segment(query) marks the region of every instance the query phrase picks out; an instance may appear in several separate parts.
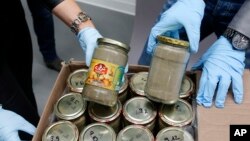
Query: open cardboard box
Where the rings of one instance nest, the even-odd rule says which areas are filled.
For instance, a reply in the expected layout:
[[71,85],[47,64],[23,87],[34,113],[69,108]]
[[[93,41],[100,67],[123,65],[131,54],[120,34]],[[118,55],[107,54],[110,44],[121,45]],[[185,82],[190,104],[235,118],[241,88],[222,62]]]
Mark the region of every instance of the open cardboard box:
[[[250,111],[249,113],[250,105],[250,88],[246,85],[250,83],[250,71],[246,70],[244,74],[244,78],[245,96],[243,104],[238,105],[233,102],[232,97],[228,97],[226,104],[224,109],[211,108],[209,109],[198,106],[194,105],[196,110],[196,117],[194,125],[195,131],[195,141],[212,141],[210,140],[218,141],[229,141],[229,125],[234,124],[250,124]],[[87,68],[84,62],[71,60],[68,62],[63,62],[62,64],[63,66],[56,80],[50,95],[44,109],[35,134],[33,137],[32,141],[42,141],[42,136],[45,130],[50,124],[54,122],[55,117],[53,113],[53,109],[54,105],[57,101],[65,92],[67,85],[67,79],[71,72],[78,69],[83,68]],[[134,73],[142,71],[148,71],[148,67],[144,66],[134,65],[129,65],[129,69],[128,73]],[[199,73],[197,73],[196,82],[199,82]]]

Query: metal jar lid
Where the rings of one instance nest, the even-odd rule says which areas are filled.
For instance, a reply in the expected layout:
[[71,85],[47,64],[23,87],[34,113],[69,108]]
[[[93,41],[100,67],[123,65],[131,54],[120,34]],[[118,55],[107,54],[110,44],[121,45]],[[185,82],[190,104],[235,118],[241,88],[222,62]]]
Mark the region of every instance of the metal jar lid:
[[53,124],[46,128],[45,132],[44,132],[42,137],[42,141],[54,141],[58,140],[63,141],[78,141],[79,133],[77,127],[72,123],[68,121],[60,121],[53,123]]
[[158,35],[157,37],[158,41],[159,41],[166,44],[171,44],[175,46],[186,48],[190,47],[189,46],[189,42],[182,40],[177,39],[164,36]]
[[154,120],[157,114],[157,111],[155,106],[151,101],[144,97],[136,96],[138,97],[134,97],[126,101],[126,102],[123,106],[123,115],[125,119],[131,123],[135,124],[139,124],[142,125],[147,124]]
[[169,105],[163,104],[160,109],[159,112],[159,117],[161,120],[169,125],[173,126],[177,126],[181,127],[187,125],[192,121],[194,117],[194,113],[191,106],[187,101],[181,99],[177,99],[179,100],[173,105]]
[[194,141],[194,139],[192,135],[187,131],[179,127],[167,127],[165,128],[164,128],[157,133],[156,137],[156,141],[173,141],[171,140],[180,141]]
[[88,113],[90,117],[96,121],[101,122],[107,122],[115,120],[117,117],[121,115],[122,107],[121,102],[118,100],[117,104],[115,106],[111,107],[102,105],[97,103],[91,102],[88,107]]
[[127,51],[131,50],[129,49],[131,48],[127,45],[119,41],[113,40],[115,39],[105,38],[98,38],[97,40],[98,44],[103,44],[101,43],[108,44],[115,45],[120,47],[126,50]]
[[88,125],[83,129],[83,130],[80,135],[79,141],[116,141],[116,134],[112,127],[111,128],[108,124],[102,123],[93,123]]
[[84,83],[87,77],[88,70],[86,69],[80,69],[73,71],[69,76],[67,80],[67,84],[71,91],[76,92],[77,92],[81,93],[84,85]]
[[128,79],[126,75],[124,75],[124,81],[121,86],[119,91],[118,95],[124,93],[122,92],[126,91],[126,90],[128,86],[128,82],[129,84]]
[[154,141],[154,137],[151,131],[147,128],[141,125],[129,125],[127,126],[120,131],[117,136],[117,141]]
[[185,98],[189,97],[192,93],[194,89],[194,84],[192,80],[187,76],[185,76],[182,82],[181,88],[180,91],[180,98]]
[[83,96],[79,93],[69,93],[64,95],[56,102],[56,103],[54,107],[54,112],[57,117],[61,119],[67,120],[71,120],[75,119],[84,114],[85,110],[86,112],[87,102],[81,97]]
[[148,74],[148,72],[139,72],[137,73],[136,73],[132,76],[130,80],[129,85],[132,91],[141,96],[145,96],[144,88],[145,88],[147,80]]

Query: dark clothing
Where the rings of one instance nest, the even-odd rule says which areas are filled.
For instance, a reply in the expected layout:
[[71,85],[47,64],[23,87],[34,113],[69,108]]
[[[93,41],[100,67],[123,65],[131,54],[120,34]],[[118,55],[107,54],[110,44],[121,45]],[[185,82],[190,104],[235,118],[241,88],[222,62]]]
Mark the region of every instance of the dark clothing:
[[[2,28],[1,33],[3,36],[1,37],[0,58],[1,62],[0,69],[0,103],[5,109],[10,110],[22,116],[23,117],[35,126],[37,126],[39,119],[39,115],[37,109],[36,101],[34,95],[32,85],[32,58],[33,56],[31,39],[28,27],[26,22],[23,8],[20,0],[14,0],[10,1],[2,1],[2,4],[11,8],[11,10],[7,12],[2,9],[0,11],[0,17],[1,21],[0,24]],[[31,139],[32,136],[23,133],[27,136],[20,135],[21,139]]]
[[47,9],[44,3],[43,3],[39,0],[27,0],[27,3],[32,15],[33,21],[34,30],[37,36],[38,43],[40,52],[41,52],[45,61],[52,61],[58,58],[56,51],[54,33],[54,27],[53,16],[51,12]]

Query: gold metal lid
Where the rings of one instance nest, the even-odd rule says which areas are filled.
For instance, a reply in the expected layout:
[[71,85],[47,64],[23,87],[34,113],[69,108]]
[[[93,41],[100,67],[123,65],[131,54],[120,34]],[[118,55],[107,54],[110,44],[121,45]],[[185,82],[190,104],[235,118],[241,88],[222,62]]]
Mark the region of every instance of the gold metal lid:
[[124,75],[124,81],[121,86],[119,91],[118,95],[122,93],[127,89],[129,81],[128,83],[128,79],[126,75]]
[[42,141],[60,140],[61,141],[78,141],[79,133],[79,132],[76,126],[72,123],[68,121],[59,121],[54,123],[48,127],[46,129],[43,134],[42,139]]
[[116,134],[113,128],[107,124],[103,123],[101,123],[95,122],[97,123],[92,123],[88,125],[81,131],[79,141],[116,141]]
[[145,96],[144,88],[145,88],[147,80],[148,74],[148,72],[140,72],[133,74],[133,75],[130,80],[129,85],[132,91],[141,96]]
[[84,83],[87,77],[88,70],[86,69],[80,69],[76,70],[70,74],[67,80],[67,83],[71,91],[81,93],[84,85]]
[[154,120],[157,114],[157,112],[156,108],[152,102],[148,99],[146,97],[142,97],[138,96],[136,97],[134,97],[126,101],[126,102],[123,106],[123,115],[126,120],[134,124],[138,124],[142,125],[147,124]]
[[119,41],[113,39],[107,38],[98,38],[97,40],[98,44],[103,43],[111,44],[114,45],[118,46],[126,50],[127,51],[131,50],[129,49],[131,48],[127,45]]
[[154,141],[154,137],[152,133],[148,128],[141,125],[129,125],[125,127],[118,133],[117,137],[117,141]]
[[165,128],[164,128],[157,133],[156,137],[156,141],[170,141],[174,140],[179,141],[194,141],[194,139],[192,135],[187,131],[179,127],[167,127]]
[[194,84],[192,80],[187,76],[184,76],[184,79],[183,79],[180,91],[180,98],[185,98],[189,97],[192,93],[194,89]]
[[159,118],[164,122],[172,126],[177,126],[181,127],[187,125],[192,121],[194,117],[194,113],[190,104],[186,101],[182,99],[178,99],[178,101],[173,105],[169,105],[163,104],[160,109],[158,113],[159,113]]
[[162,36],[158,35],[157,38],[159,42],[160,40],[160,42],[174,45],[186,48],[190,47],[189,46],[189,42],[182,40],[177,39],[164,36]]
[[87,101],[86,101],[83,99],[81,94],[77,93],[69,93],[64,95],[57,101],[57,102],[54,107],[54,112],[57,117],[61,119],[68,120],[72,120],[77,118],[82,115],[83,115],[86,110],[87,105]]
[[122,107],[122,105],[120,101],[118,100],[116,105],[112,107],[102,105],[97,103],[91,102],[88,107],[88,113],[90,117],[96,121],[101,122],[107,122],[115,120],[117,117],[121,115]]

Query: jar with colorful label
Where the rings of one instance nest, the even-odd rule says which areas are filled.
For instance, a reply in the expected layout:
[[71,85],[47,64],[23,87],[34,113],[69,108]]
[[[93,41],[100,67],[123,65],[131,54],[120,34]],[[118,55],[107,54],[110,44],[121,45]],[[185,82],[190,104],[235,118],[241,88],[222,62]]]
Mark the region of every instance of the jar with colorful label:
[[88,76],[85,82],[85,84],[82,93],[83,96],[86,100],[95,102],[104,105],[113,107],[117,102],[118,96],[117,96],[120,89],[125,68],[127,64],[128,58],[128,54],[130,47],[125,44],[115,40],[107,38],[99,38],[97,42],[98,42],[98,46],[99,47],[95,48],[89,69]]

